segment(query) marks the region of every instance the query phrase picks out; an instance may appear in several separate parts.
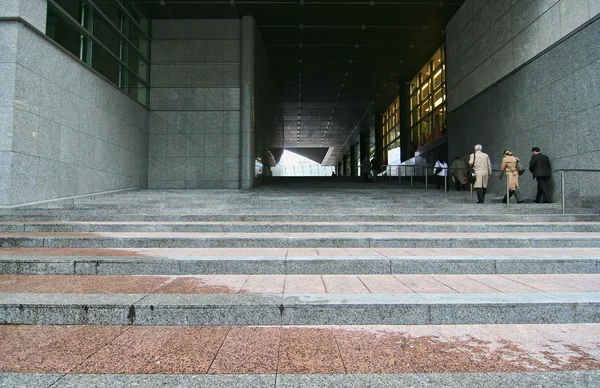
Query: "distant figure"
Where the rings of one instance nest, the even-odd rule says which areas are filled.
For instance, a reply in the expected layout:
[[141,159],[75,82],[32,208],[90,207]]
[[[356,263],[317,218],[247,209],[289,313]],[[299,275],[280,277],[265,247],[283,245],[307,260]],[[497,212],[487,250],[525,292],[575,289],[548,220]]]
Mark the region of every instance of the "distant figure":
[[470,155],[469,166],[472,167],[476,175],[476,179],[473,187],[474,187],[478,197],[477,203],[484,203],[488,180],[492,172],[491,163],[488,155],[482,152],[482,145],[478,144],[474,146],[474,153]]
[[[549,159],[546,155],[542,154],[539,147],[532,147],[532,155],[529,166],[529,171],[533,174],[533,178],[537,180],[537,191],[535,203],[551,203],[550,191],[549,186],[549,181],[551,177],[551,167]],[[542,202],[542,196],[544,199]]]
[[333,171],[332,170],[331,176],[334,177],[336,176],[336,173]]
[[446,187],[449,192],[449,187],[447,183],[448,171],[448,165],[446,162],[445,158],[440,156],[434,166],[434,173],[436,177],[436,189],[444,188],[444,182],[446,182]]
[[371,164],[369,154],[362,159],[361,164],[361,174],[363,177],[365,182],[369,182],[369,175],[371,168]]
[[451,175],[454,181],[455,185],[457,191],[463,190],[464,192],[466,189],[466,179],[467,167],[466,163],[457,156],[454,160],[451,166]]
[[376,176],[381,172],[381,166],[382,168],[381,161],[381,156],[377,153],[371,161],[371,171],[373,172],[373,176],[374,180],[376,180]]
[[510,150],[504,150],[500,174],[499,179],[501,179],[506,172],[509,186],[509,198],[505,195],[502,201],[504,204],[514,194],[518,204],[523,202],[519,188],[519,174],[517,168],[517,159]]

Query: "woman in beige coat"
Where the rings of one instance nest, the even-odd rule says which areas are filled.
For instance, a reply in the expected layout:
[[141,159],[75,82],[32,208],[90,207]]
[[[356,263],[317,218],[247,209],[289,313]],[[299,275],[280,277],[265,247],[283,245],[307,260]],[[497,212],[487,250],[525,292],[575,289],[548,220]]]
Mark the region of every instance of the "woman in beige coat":
[[[500,180],[506,172],[509,188],[509,199],[514,194],[518,203],[523,202],[519,188],[519,174],[517,170],[517,159],[510,150],[504,150],[503,157],[501,167]],[[503,203],[507,203],[507,196],[505,195],[502,201]]]
[[478,198],[477,203],[484,203],[484,200],[489,177],[492,173],[491,163],[488,155],[482,152],[482,146],[478,143],[474,148],[474,153],[470,155],[469,166],[472,167],[476,175],[476,179],[473,186],[477,194]]

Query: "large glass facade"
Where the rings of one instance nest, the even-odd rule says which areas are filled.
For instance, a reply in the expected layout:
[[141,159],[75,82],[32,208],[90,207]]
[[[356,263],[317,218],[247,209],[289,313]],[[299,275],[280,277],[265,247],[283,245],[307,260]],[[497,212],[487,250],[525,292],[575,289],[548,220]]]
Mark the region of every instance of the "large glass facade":
[[437,139],[446,134],[446,82],[445,59],[445,50],[442,46],[423,67],[419,73],[412,80],[410,86],[410,123],[411,127],[410,134],[410,151],[413,155],[417,149]]
[[397,97],[382,115],[382,131],[383,147],[384,153],[400,146],[400,104],[399,97]]
[[149,77],[150,35],[149,22],[135,0],[48,0],[47,35],[74,55],[101,74],[142,104],[147,105],[149,93]]

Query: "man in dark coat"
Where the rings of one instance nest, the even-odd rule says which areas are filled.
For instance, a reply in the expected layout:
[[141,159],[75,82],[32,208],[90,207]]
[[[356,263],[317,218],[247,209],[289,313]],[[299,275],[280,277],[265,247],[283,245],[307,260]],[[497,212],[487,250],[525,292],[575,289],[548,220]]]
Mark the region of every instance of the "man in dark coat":
[[[539,147],[532,147],[532,157],[529,166],[529,171],[533,174],[533,178],[537,180],[537,191],[535,203],[550,203],[551,201],[549,183],[551,175],[551,168],[549,158],[545,155],[541,153]],[[542,196],[544,199],[542,202]]]

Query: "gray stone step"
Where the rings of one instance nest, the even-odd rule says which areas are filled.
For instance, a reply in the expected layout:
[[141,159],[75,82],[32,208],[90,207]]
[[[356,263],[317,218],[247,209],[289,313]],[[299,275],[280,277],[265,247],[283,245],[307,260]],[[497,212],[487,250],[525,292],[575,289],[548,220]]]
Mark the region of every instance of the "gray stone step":
[[0,324],[92,325],[137,325],[141,326],[178,325],[361,325],[383,324],[398,325],[467,324],[537,324],[560,323],[600,323],[600,292],[573,292],[551,293],[538,292],[532,293],[398,294],[232,294],[45,294],[0,294]]
[[174,257],[136,256],[0,256],[0,274],[22,274],[108,275],[121,274],[134,275],[186,275],[209,274],[589,274],[600,273],[600,256],[563,256],[557,257],[505,256],[488,256],[476,257],[454,256],[436,257],[394,256],[390,257],[372,256],[309,256],[241,257],[204,256],[200,257],[178,256]]
[[510,386],[516,388],[562,388],[569,387],[596,388],[600,379],[600,371],[594,370],[570,371],[531,372],[439,373],[410,373],[392,374],[388,373],[366,374],[204,374],[106,374],[12,373],[0,372],[0,387],[47,387],[62,388],[85,387],[111,387],[115,388],[140,387],[154,388],[163,387],[211,387],[228,388],[251,387],[255,388],[360,387],[370,388],[389,387],[443,387],[466,388],[478,387],[497,388]]
[[329,222],[214,222],[124,222],[72,222],[0,222],[0,232],[82,232],[103,233],[110,232],[123,233],[148,232],[171,233],[360,233],[364,232],[373,233],[435,233],[439,232],[450,233],[523,233],[600,232],[600,222],[471,222],[467,223],[445,222]]
[[501,212],[497,214],[388,214],[381,213],[363,214],[354,214],[350,213],[336,214],[327,213],[319,214],[272,214],[266,211],[262,214],[248,214],[244,212],[228,214],[228,212],[208,214],[181,213],[175,214],[160,213],[118,214],[103,214],[91,212],[87,214],[80,214],[68,212],[60,213],[40,210],[29,214],[0,215],[0,222],[267,222],[271,223],[292,222],[382,222],[410,223],[431,222],[460,223],[490,223],[526,222],[537,223],[575,222],[600,222],[600,215],[589,214],[585,215],[533,214],[505,214]]
[[[309,202],[304,202],[293,204],[273,204],[266,208],[257,207],[250,203],[241,204],[237,206],[232,204],[226,205],[185,206],[180,207],[167,205],[158,207],[146,206],[128,206],[103,208],[102,206],[78,207],[63,209],[24,209],[14,210],[13,214],[21,215],[36,214],[75,214],[79,215],[100,214],[217,214],[222,213],[260,215],[267,213],[284,215],[307,214],[347,214],[350,208],[354,214],[363,215],[383,214],[388,213],[409,215],[423,213],[447,215],[497,214],[501,213],[516,214],[530,213],[535,214],[561,214],[561,208],[559,204],[543,205],[532,206],[534,205],[513,206],[509,208],[500,203],[476,207],[470,204],[462,206],[456,205],[437,206],[428,204],[412,205],[404,203],[400,204],[389,203],[378,206],[368,206],[358,203],[335,207],[324,205],[315,205]],[[588,210],[582,214],[599,214],[594,210]],[[569,213],[579,213],[570,209]]]
[[302,233],[137,233],[10,233],[0,234],[0,247],[99,248],[316,248],[493,248],[593,248],[600,247],[600,233],[589,233],[580,233],[436,233],[322,233],[318,234]]

